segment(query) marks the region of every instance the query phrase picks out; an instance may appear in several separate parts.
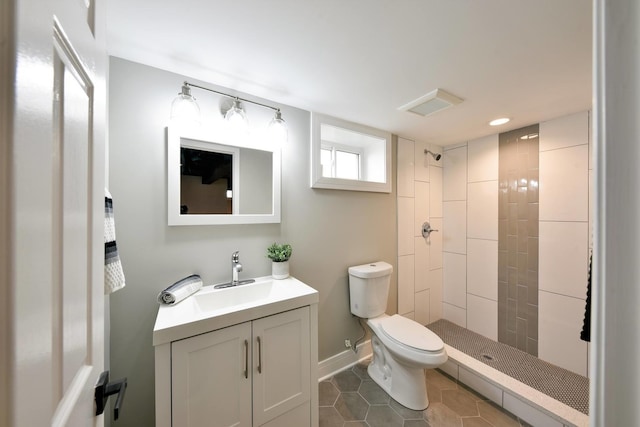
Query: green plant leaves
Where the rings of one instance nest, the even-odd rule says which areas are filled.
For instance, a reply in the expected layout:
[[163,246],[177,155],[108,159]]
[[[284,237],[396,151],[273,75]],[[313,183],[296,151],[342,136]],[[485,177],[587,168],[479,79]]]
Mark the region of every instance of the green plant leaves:
[[282,262],[287,261],[290,257],[292,253],[292,248],[290,244],[279,244],[274,242],[272,245],[267,248],[267,257],[275,262]]

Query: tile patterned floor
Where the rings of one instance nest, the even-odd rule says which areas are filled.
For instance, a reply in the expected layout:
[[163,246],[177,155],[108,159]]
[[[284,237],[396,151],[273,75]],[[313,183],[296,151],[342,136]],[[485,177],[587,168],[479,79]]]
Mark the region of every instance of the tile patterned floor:
[[319,401],[320,427],[521,427],[530,425],[498,407],[488,400],[438,370],[427,370],[426,380],[430,405],[425,411],[414,411],[402,406],[389,397],[368,375],[366,369],[368,365],[367,361],[335,375],[331,378],[319,383]]

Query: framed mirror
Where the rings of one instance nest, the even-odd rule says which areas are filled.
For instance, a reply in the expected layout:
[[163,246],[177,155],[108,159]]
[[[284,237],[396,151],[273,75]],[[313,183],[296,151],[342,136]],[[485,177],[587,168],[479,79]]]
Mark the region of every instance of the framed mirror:
[[189,130],[171,125],[167,131],[168,225],[197,225],[275,223],[280,223],[280,189],[281,179],[280,150],[274,145],[267,142],[243,140],[226,143],[230,138],[212,131],[200,130]]
[[360,191],[381,192],[390,193],[392,188],[391,165],[391,134],[374,128],[315,113],[311,113],[311,187],[316,188]]

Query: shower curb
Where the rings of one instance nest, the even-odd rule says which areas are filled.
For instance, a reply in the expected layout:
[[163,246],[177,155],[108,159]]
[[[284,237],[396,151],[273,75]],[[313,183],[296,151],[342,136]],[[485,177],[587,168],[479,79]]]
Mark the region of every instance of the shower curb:
[[[457,335],[463,334],[467,339],[474,340],[478,351],[484,346],[478,347],[478,343],[484,344],[485,339],[490,345],[500,345],[484,337],[474,333],[445,320],[440,320],[426,326],[443,339],[449,359],[445,364],[439,367],[440,370],[492,400],[493,402],[535,426],[541,425],[552,427],[572,426],[585,427],[589,425],[589,417],[584,413],[538,390],[487,364],[475,357],[453,347],[451,342],[446,343],[451,337],[448,333],[443,333],[443,329],[454,330]],[[469,350],[456,341],[456,346]]]

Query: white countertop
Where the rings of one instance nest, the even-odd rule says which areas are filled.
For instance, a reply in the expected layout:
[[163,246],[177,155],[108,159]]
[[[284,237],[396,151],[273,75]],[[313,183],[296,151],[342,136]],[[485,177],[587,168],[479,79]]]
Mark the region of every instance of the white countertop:
[[275,281],[271,276],[257,278],[255,283],[220,289],[216,289],[212,286],[207,286],[174,306],[164,305],[159,307],[153,333],[153,346],[190,337],[196,335],[304,306],[318,303],[319,298],[317,290],[292,277]]

